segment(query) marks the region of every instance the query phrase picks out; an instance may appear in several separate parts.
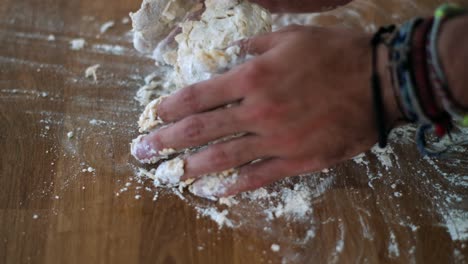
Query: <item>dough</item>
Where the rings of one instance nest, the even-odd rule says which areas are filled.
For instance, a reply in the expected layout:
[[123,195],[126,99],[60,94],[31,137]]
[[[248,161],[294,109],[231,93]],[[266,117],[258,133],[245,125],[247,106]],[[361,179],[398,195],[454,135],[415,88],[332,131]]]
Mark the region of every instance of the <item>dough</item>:
[[165,97],[166,96],[161,96],[148,104],[138,120],[139,130],[140,133],[149,132],[153,129],[159,126],[164,124],[163,120],[159,117],[157,112],[157,108],[160,103]]
[[180,87],[209,79],[215,74],[228,68],[235,63],[238,57],[239,51],[238,46],[230,47],[234,42],[246,38],[271,31],[271,16],[266,10],[259,6],[246,1],[228,0],[206,0],[206,9],[199,21],[187,21],[181,24],[182,33],[174,37],[178,44],[177,57],[173,52],[165,56],[165,62],[173,66],[176,72],[175,79],[176,85]]
[[196,2],[193,0],[143,0],[140,10],[134,13],[130,13],[134,35],[134,46],[139,52],[144,53],[151,54],[161,40],[162,41],[170,32],[189,12]]

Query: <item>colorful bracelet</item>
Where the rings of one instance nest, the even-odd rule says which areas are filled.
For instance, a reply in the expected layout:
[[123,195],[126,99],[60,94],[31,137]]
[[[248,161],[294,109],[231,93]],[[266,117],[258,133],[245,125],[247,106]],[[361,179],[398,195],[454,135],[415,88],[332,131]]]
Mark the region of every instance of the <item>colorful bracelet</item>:
[[[448,83],[438,56],[437,41],[441,25],[449,19],[467,12],[452,4],[444,4],[436,10],[434,17],[429,19],[415,18],[403,24],[393,35],[387,45],[389,52],[389,68],[396,99],[401,110],[408,121],[417,124],[416,143],[421,154],[425,156],[439,157],[446,153],[449,147],[437,150],[428,148],[427,136],[432,133],[439,139],[445,136],[451,137],[450,133],[454,127],[454,123],[463,126],[468,126],[468,109],[462,106],[454,100],[449,88]],[[385,117],[381,114],[383,107],[375,107],[379,131],[386,127],[383,123]],[[373,76],[372,84],[374,88],[374,104],[381,103],[381,98],[379,99],[380,84],[376,85],[376,81]],[[381,148],[386,142],[386,134],[379,132],[379,144]],[[374,41],[383,34],[381,29],[374,37]]]
[[443,107],[448,111],[456,123],[464,127],[468,127],[468,109],[462,106],[455,100],[450,91],[447,79],[444,73],[438,54],[438,49],[437,42],[441,27],[444,22],[450,19],[461,15],[466,14],[466,10],[454,4],[447,4],[449,3],[441,5],[435,12],[434,17],[434,24],[427,42],[427,48],[428,54],[427,58],[429,67],[429,75],[436,93],[442,100]]

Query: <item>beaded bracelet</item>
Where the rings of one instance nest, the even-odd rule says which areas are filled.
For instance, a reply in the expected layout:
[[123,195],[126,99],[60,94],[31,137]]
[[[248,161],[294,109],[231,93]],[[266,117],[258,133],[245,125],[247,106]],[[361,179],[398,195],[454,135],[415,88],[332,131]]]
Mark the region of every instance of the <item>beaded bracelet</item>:
[[[416,136],[417,147],[421,154],[425,156],[439,157],[447,152],[448,148],[436,150],[428,148],[427,136],[430,132],[441,138],[447,135],[450,137],[450,132],[453,128],[452,120],[459,125],[468,126],[468,110],[455,101],[451,95],[447,80],[440,62],[437,51],[437,40],[441,26],[446,20],[465,13],[461,8],[450,4],[444,4],[436,10],[434,17],[429,19],[415,18],[403,24],[393,35],[390,41],[386,43],[389,51],[389,66],[391,78],[398,104],[407,120],[418,125]],[[382,109],[375,106],[376,116],[382,120],[378,121],[379,131],[386,127],[381,124],[385,117],[380,113]],[[381,138],[387,135],[379,132],[379,145],[387,142]],[[374,104],[382,102],[377,98],[374,90]],[[383,33],[379,31],[374,38]],[[375,82],[373,78],[373,86],[375,91]]]

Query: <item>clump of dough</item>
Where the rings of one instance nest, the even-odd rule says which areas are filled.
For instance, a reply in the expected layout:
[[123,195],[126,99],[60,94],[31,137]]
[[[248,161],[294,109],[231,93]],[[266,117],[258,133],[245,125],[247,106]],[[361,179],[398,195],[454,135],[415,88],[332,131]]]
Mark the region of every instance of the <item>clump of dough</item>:
[[163,96],[154,100],[147,105],[144,111],[141,115],[138,121],[139,128],[139,132],[141,133],[145,132],[149,132],[153,129],[163,124],[163,120],[159,117],[158,113],[158,109],[157,109],[159,105],[164,98],[164,96]]
[[189,191],[195,195],[201,197],[211,200],[216,201],[220,194],[224,194],[229,186],[233,185],[237,182],[239,175],[238,169],[232,169],[216,174],[212,174],[206,175],[189,187]]
[[184,18],[194,5],[197,2],[193,0],[143,0],[140,10],[134,13],[130,13],[134,35],[134,46],[139,52],[151,54],[161,40],[162,41],[179,22]]
[[174,159],[162,162],[156,169],[147,170],[140,168],[138,173],[139,177],[143,177],[152,179],[154,181],[154,185],[158,187],[177,187],[184,188],[193,183],[193,180],[182,181],[180,180],[184,173],[184,169],[185,163],[183,159],[176,157]]
[[230,46],[236,41],[271,31],[271,26],[272,22],[270,13],[261,7],[248,1],[228,0],[206,0],[206,9],[199,20],[193,21],[186,21],[181,24],[182,32],[174,38],[178,44],[177,52],[170,52],[164,56],[165,62],[173,66],[175,70],[175,81],[177,86],[181,87],[209,79],[214,75],[231,67],[238,61],[240,50],[238,46]]

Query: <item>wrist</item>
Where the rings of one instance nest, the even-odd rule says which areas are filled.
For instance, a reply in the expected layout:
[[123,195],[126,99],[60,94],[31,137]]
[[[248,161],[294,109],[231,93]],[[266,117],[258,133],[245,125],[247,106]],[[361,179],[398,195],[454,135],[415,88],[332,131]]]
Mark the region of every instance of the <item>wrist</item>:
[[377,52],[378,60],[377,70],[379,75],[381,84],[382,98],[384,103],[385,111],[387,117],[388,127],[391,128],[404,124],[406,119],[399,106],[398,97],[396,93],[398,88],[393,86],[391,72],[389,68],[389,64],[388,47],[385,45],[379,45]]
[[466,28],[468,25],[468,16],[464,15],[450,20],[444,23],[441,29],[438,42],[438,47],[439,57],[446,76],[451,93],[458,103],[465,107],[468,107],[468,90],[465,88],[468,80],[465,71],[467,67],[468,57],[467,53],[463,51],[466,47],[466,43],[468,43],[468,36],[466,33]]

